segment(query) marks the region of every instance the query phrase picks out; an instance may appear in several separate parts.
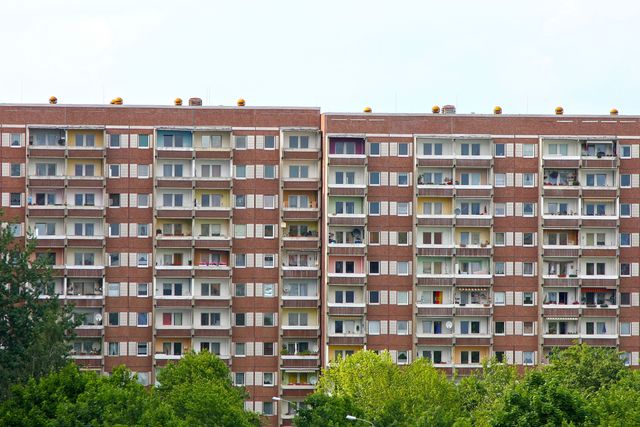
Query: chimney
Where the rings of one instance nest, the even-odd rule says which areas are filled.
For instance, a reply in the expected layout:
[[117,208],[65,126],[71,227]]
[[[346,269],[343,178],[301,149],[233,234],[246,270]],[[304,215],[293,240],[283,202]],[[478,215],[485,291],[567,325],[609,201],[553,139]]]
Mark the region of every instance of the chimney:
[[202,106],[202,99],[200,98],[190,98],[188,102],[189,102],[189,106]]
[[456,114],[456,107],[453,105],[444,105],[442,108],[442,114]]

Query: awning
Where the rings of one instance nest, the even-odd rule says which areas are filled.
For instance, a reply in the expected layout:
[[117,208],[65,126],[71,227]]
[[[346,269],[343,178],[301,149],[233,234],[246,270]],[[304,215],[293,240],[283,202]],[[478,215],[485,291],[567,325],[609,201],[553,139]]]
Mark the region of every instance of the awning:
[[582,292],[605,292],[609,291],[609,289],[603,288],[581,288]]
[[576,317],[548,317],[544,318],[547,320],[558,321],[567,321],[578,320],[578,319],[577,315]]
[[486,291],[489,287],[489,285],[485,286],[487,287],[457,287],[456,289],[460,291]]

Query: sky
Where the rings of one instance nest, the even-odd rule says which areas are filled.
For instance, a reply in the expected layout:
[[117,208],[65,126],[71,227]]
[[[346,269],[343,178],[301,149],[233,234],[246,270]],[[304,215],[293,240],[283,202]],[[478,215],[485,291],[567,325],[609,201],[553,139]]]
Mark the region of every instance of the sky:
[[355,0],[288,1],[102,0],[9,0],[0,2],[0,103],[44,103],[54,94],[61,103],[101,104],[119,96],[128,104],[171,104],[175,98],[201,97],[205,105],[234,105],[238,98],[244,98],[248,106],[320,106],[323,112],[357,112],[370,105],[374,112],[429,113],[433,105],[455,104],[459,113],[490,113],[495,105],[501,105],[505,114],[550,114],[561,104],[567,114],[607,114],[613,106],[623,114],[640,114],[640,2],[574,0],[449,1]]

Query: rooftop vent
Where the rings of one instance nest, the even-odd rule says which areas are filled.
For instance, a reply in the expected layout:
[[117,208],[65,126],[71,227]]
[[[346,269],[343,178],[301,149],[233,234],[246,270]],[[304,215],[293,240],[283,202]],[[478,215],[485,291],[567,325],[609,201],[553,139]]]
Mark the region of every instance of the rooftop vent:
[[559,106],[555,108],[555,114],[557,115],[561,115],[565,112],[564,111],[563,107]]
[[57,104],[57,97],[53,96],[52,95],[49,99],[49,104]]
[[442,114],[456,114],[456,109],[454,105],[444,105],[442,108]]
[[493,110],[494,114],[498,115],[501,114],[502,114],[502,107],[498,106],[495,106]]
[[439,114],[440,112],[440,107],[438,105],[434,105],[431,110],[433,114]]
[[368,106],[364,108],[363,111],[365,113],[370,113],[372,112],[372,108]]
[[190,98],[189,101],[189,106],[202,106],[202,99],[200,98]]
[[239,107],[243,107],[247,104],[245,104],[245,100],[243,98],[239,98],[237,101],[237,106]]
[[615,116],[617,116],[619,113],[618,109],[614,108],[610,110],[610,115]]
[[182,99],[178,97],[179,98],[175,98],[174,103],[175,106],[182,106],[183,102],[183,100]]
[[110,104],[115,105],[123,105],[123,99],[121,97],[117,97],[113,99],[112,99],[110,103]]

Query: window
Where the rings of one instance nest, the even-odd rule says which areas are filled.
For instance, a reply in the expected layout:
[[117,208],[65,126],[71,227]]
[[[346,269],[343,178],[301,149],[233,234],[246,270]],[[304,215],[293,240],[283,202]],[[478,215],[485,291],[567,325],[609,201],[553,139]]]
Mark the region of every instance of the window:
[[112,237],[119,237],[120,235],[120,224],[118,223],[114,224],[110,224],[108,225],[109,229],[109,236]]
[[529,203],[525,202],[524,204],[523,202],[523,216],[528,217],[534,216],[535,212],[535,210],[534,203]]
[[369,172],[369,184],[373,186],[377,186],[380,185],[380,172]]
[[463,364],[479,364],[480,362],[480,352],[478,351],[464,351],[460,352],[460,363]]
[[119,322],[120,316],[118,312],[112,312],[108,313],[108,325],[111,326],[119,326]]
[[621,145],[620,148],[620,157],[623,158],[631,158],[631,153],[632,153],[630,145]]
[[397,321],[397,334],[400,335],[408,335],[409,331],[409,322],[405,320],[401,320]]
[[505,292],[499,291],[501,292],[494,292],[494,304],[497,305],[505,305]]
[[144,342],[142,343],[138,342],[137,345],[137,355],[140,356],[147,356],[148,354],[148,343]]
[[620,325],[620,335],[627,336],[631,335],[631,323],[629,322],[621,322]]
[[370,143],[369,148],[369,152],[370,156],[380,156],[380,143]]
[[533,267],[533,263],[529,262],[524,262],[523,265],[523,275],[526,276],[533,276],[534,274]]
[[523,144],[523,157],[528,158],[534,157],[535,155],[535,144]]
[[[35,228],[35,232],[36,236],[51,236],[56,234],[56,230],[55,223],[36,223]],[[76,226],[76,230],[77,232],[77,227],[78,225],[82,226],[82,224],[75,224]],[[83,235],[81,234],[77,234],[76,232],[76,235]]]
[[295,136],[291,135],[293,136],[289,136],[289,148],[294,149],[302,149],[304,150],[309,149],[309,136]]
[[631,215],[631,205],[627,203],[621,203],[620,206],[620,216],[623,217],[630,217]]
[[267,327],[270,326],[275,326],[275,318],[274,313],[264,313],[263,316],[263,326]]
[[408,202],[398,202],[397,205],[397,214],[400,216],[407,216],[410,214],[409,210],[410,203]]
[[372,320],[368,321],[368,333],[371,335],[379,335],[380,333],[380,321],[378,320]]
[[137,326],[148,326],[148,313],[144,312],[139,312],[141,313],[137,313]]
[[480,144],[478,143],[462,143],[460,149],[461,147],[461,155],[464,156],[479,156],[480,154]]
[[276,176],[275,169],[276,169],[275,165],[264,165],[264,178],[267,179],[272,179],[276,178]]
[[149,139],[150,139],[148,134],[139,134],[138,137],[138,147],[141,148],[149,148]]
[[275,149],[275,136],[271,135],[265,135],[264,138],[264,148],[267,149]]
[[271,283],[269,284],[263,284],[263,297],[267,297],[270,298],[275,296],[275,284]]
[[273,268],[275,264],[275,260],[274,262],[275,256],[272,254],[265,254],[263,260],[263,267],[266,268]]
[[17,163],[14,163],[10,164],[10,176],[13,177],[20,177],[21,173],[21,164]]
[[74,168],[74,175],[78,177],[85,176],[83,177],[95,176],[95,166],[92,164],[76,164]]
[[631,246],[631,234],[629,233],[620,233],[620,246],[622,246],[626,247]]
[[109,207],[120,207],[121,195],[118,193],[110,193],[108,197],[109,199]]
[[110,134],[109,137],[109,147],[112,148],[119,148],[120,146],[120,135],[118,134]]
[[535,174],[531,173],[525,173],[521,176],[523,176],[523,186],[526,187],[533,187],[535,183]]
[[530,232],[527,232],[523,233],[523,245],[526,246],[533,246],[534,244],[534,233]]
[[289,177],[292,178],[309,178],[309,167],[305,165],[290,165],[289,168]]
[[246,149],[247,147],[247,136],[235,136],[234,138],[235,144],[235,148],[238,149]]
[[549,155],[556,156],[568,156],[568,144],[564,143],[565,144],[549,144],[548,149],[548,151]]
[[494,206],[494,212],[495,216],[502,217],[506,216],[506,207],[505,203],[495,203]]
[[591,174],[587,174],[587,181],[586,185],[590,187],[603,187],[607,186],[607,174],[605,173],[589,173]]
[[[246,326],[246,313],[234,313],[235,321],[235,326]],[[205,325],[205,323],[202,324]],[[205,315],[204,313],[203,316]]]
[[150,206],[149,203],[149,194],[138,194],[137,197],[137,207],[140,208],[147,208]]
[[398,291],[397,294],[397,301],[398,305],[408,305],[409,303],[409,292],[407,291]]
[[95,147],[95,135],[91,134],[76,134],[75,137],[76,146],[79,147]]
[[380,215],[380,202],[376,202],[369,202],[369,215]]
[[269,401],[265,402],[263,402],[262,414],[268,416],[273,415],[274,413],[274,409],[273,402]]
[[234,373],[234,384],[238,386],[241,386],[245,384],[245,374],[242,372],[238,372]]
[[397,264],[397,274],[400,275],[408,275],[409,273],[409,262],[405,261],[398,261]]
[[301,313],[292,312],[288,313],[288,325],[291,326],[308,326],[308,314],[306,313]]
[[398,186],[408,186],[409,184],[409,174],[407,173],[398,173]]
[[631,175],[629,174],[621,174],[620,177],[620,186],[624,188],[628,188],[631,187]]
[[494,145],[495,157],[505,157],[505,144],[501,143],[497,143]]
[[409,233],[407,232],[398,232],[398,245],[408,245],[409,239]]
[[12,133],[10,136],[11,140],[10,138],[11,143],[10,146],[15,147],[20,146],[21,144],[21,138],[22,134],[16,133]]
[[496,335],[504,335],[505,333],[505,322],[503,321],[496,321],[494,327],[494,331]]
[[[235,195],[235,207],[238,208],[245,208],[246,206],[246,195]],[[203,195],[203,206],[205,206],[205,195]],[[217,196],[219,195],[215,195],[213,196]]]
[[148,296],[148,284],[146,283],[138,283],[137,286],[137,296],[140,297],[144,297]]
[[504,276],[505,274],[505,262],[495,262],[494,267],[494,274],[500,276]]
[[246,267],[246,254],[235,254],[235,262],[234,266],[238,268]]
[[506,185],[506,174],[504,173],[496,173],[495,176],[495,186],[498,187],[505,187]]
[[137,233],[138,237],[149,237],[149,224],[138,224],[137,226],[138,228]]
[[140,267],[148,267],[148,254],[137,254],[137,266]]
[[409,154],[409,144],[407,143],[398,143],[398,155],[401,156],[408,156]]
[[247,177],[246,169],[246,165],[237,165],[235,166],[236,174],[236,178],[239,179],[243,179]]
[[626,277],[631,276],[631,264],[627,263],[621,263],[620,266],[620,275]]
[[107,296],[112,297],[119,297],[120,295],[120,284],[118,283],[108,283],[107,288]]
[[369,304],[379,304],[380,302],[380,298],[379,291],[369,291]]
[[530,306],[534,304],[534,299],[533,292],[523,292],[523,305],[528,306]]
[[534,352],[528,351],[524,351],[523,354],[523,364],[526,365],[533,365],[534,363]]
[[36,163],[35,168],[36,176],[56,176],[56,171],[57,167],[55,163]]
[[534,322],[528,321],[524,322],[523,323],[523,335],[528,335],[526,336],[533,335],[534,331]]
[[423,155],[426,156],[442,156],[443,154],[443,144],[441,143],[427,143],[423,144]]
[[495,232],[494,235],[494,245],[497,246],[505,246],[505,233],[503,232]]
[[263,198],[263,205],[265,209],[275,209],[275,202],[276,196],[274,195],[264,195]]
[[119,354],[119,343],[117,342],[109,342],[108,347],[108,355],[111,356],[118,356]]
[[235,356],[245,356],[245,343],[235,343],[235,353],[234,351]]
[[13,207],[17,207],[21,206],[21,193],[10,193],[10,206]]
[[237,283],[239,284],[235,284],[235,296],[238,297],[242,297],[246,296],[246,284],[242,283]]

